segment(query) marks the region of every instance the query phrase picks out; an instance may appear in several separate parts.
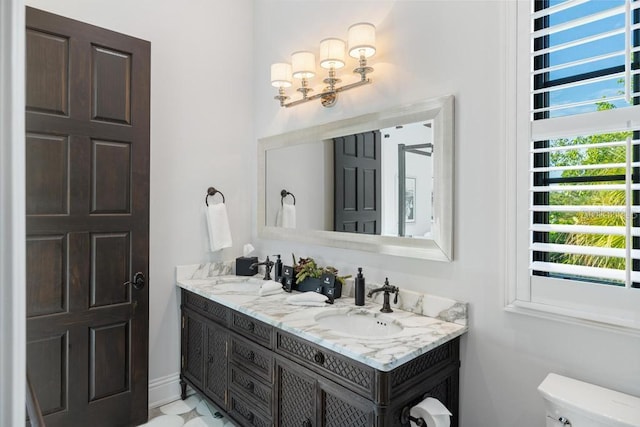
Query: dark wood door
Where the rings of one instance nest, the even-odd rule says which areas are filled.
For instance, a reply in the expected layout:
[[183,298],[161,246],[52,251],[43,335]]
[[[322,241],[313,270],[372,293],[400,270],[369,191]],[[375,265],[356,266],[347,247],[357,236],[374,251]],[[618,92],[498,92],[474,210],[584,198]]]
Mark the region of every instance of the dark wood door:
[[370,234],[381,234],[381,135],[379,130],[341,137],[334,139],[334,181],[335,185],[334,198],[334,231]]
[[148,284],[138,289],[128,283],[137,271],[148,277],[150,43],[34,9],[26,8],[26,157],[27,367],[48,426],[127,426],[146,422],[148,409]]

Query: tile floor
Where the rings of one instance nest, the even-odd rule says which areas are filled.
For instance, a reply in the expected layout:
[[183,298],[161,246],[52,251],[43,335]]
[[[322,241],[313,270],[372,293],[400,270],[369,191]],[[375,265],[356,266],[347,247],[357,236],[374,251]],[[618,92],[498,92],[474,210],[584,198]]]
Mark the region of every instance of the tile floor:
[[158,408],[151,409],[149,415],[149,422],[138,427],[226,427],[236,427],[233,423],[218,412],[218,408],[202,399],[197,395],[192,395],[184,400],[179,400],[169,403]]

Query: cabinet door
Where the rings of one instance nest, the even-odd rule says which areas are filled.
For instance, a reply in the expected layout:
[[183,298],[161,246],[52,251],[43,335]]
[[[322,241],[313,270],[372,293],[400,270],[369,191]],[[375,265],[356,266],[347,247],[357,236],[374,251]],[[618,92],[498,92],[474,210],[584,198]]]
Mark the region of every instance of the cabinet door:
[[229,333],[223,328],[212,323],[208,323],[207,328],[207,344],[206,367],[206,394],[216,403],[225,410],[227,406],[227,345]]
[[369,427],[375,425],[375,404],[342,387],[324,380],[318,380],[318,387],[320,406],[318,409],[318,416],[321,426],[326,427],[341,427],[345,426],[356,427]]
[[308,374],[306,370],[279,358],[276,364],[276,398],[275,425],[280,426],[296,426],[311,427],[315,425],[316,380]]
[[183,314],[183,324],[182,369],[183,375],[199,388],[202,388],[204,376],[204,362],[205,332],[205,326],[204,322],[188,311],[184,309]]

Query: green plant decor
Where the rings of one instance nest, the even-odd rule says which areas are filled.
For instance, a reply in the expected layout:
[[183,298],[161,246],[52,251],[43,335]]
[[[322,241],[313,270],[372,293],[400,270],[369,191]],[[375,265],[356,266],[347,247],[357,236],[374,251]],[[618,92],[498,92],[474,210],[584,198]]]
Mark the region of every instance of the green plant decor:
[[300,257],[297,262],[295,255],[292,254],[293,258],[295,277],[296,275],[296,285],[308,278],[315,278],[320,279],[325,273],[334,275],[339,282],[344,286],[344,280],[351,277],[351,275],[341,276],[338,275],[338,270],[331,266],[322,267],[318,266],[314,259],[310,257],[304,258]]

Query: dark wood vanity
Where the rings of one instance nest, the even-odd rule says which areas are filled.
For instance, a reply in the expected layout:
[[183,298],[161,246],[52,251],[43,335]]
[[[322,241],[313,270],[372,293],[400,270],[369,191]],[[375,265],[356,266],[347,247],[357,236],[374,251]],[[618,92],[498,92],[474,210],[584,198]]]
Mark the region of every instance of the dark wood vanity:
[[401,422],[401,411],[418,403],[427,395],[437,398],[452,411],[451,426],[458,427],[459,337],[452,340],[388,372],[378,370],[193,293],[182,289],[182,326],[181,375],[182,399],[186,398],[186,385],[190,386],[221,409],[236,423],[243,426],[365,426],[388,427],[409,425]]

